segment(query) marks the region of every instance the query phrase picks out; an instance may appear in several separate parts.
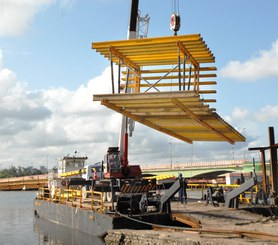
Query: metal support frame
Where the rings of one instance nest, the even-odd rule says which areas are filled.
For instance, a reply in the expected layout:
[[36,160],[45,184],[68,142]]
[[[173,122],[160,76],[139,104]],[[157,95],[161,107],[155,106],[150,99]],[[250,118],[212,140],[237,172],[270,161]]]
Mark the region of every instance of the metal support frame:
[[180,61],[181,63],[180,54],[180,45],[178,45],[178,77],[179,91],[181,91],[181,76]]
[[160,201],[160,212],[165,212],[169,213],[171,212],[171,208],[169,204],[170,204],[169,201],[182,187],[182,182],[185,180],[181,177],[179,177],[172,185],[164,194],[161,198]]
[[264,193],[268,194],[266,193],[268,193],[267,186],[266,169],[265,156],[265,150],[260,150],[261,154],[262,164],[261,162],[262,172],[262,182]]
[[191,78],[192,68],[192,64],[190,63],[189,71],[188,80],[188,92],[190,90],[191,82]]
[[185,84],[186,70],[186,56],[184,53],[183,66],[183,89],[185,92],[185,86],[186,82]]
[[121,60],[119,57],[118,66],[118,93],[120,93],[120,89],[121,75]]
[[[181,51],[187,58],[190,62],[190,63],[194,65],[194,91],[196,91],[198,95],[199,93],[199,77],[200,67],[198,62],[194,59],[190,53],[186,48],[181,42],[179,42],[177,43],[179,52]],[[191,72],[189,78],[190,80],[191,78]],[[190,87],[191,86],[188,86],[188,90]],[[189,83],[190,85],[190,82]]]
[[198,92],[196,93],[199,94],[199,89],[200,91],[199,84],[199,73],[200,71],[199,66],[195,66],[194,64],[194,91]]
[[[270,147],[270,158],[271,162],[272,176],[272,190],[275,194],[277,197],[278,193],[278,179],[277,156],[277,147]],[[269,127],[269,145],[272,146],[275,144],[274,128],[273,127]]]
[[138,15],[138,28],[137,26],[138,34],[138,38],[146,38],[148,33],[149,22],[150,20],[150,16],[147,14],[143,17],[140,16],[140,12]]
[[[141,76],[139,71],[140,69],[139,67],[134,64],[119,52],[114,48],[112,47],[110,47],[111,67],[111,72],[113,72],[113,63],[112,59],[113,55],[117,57],[118,57],[119,61],[120,59],[122,63],[127,66],[128,69],[130,70],[138,77],[142,80],[143,80],[151,86],[151,83],[146,80]],[[155,86],[154,89],[156,89],[159,93],[159,91]],[[113,84],[112,84],[114,87],[114,82],[112,80]],[[128,85],[128,82],[127,83]]]
[[114,77],[113,64],[113,60],[112,51],[110,54],[110,61],[111,75],[112,90],[113,95],[115,93],[114,82]]
[[[126,57],[119,52],[115,47],[110,47],[110,58],[112,85],[112,93],[114,91],[113,56],[118,57],[119,73],[120,73],[121,64],[124,64],[127,68],[129,72],[131,71],[135,74],[137,78],[147,83],[149,86],[145,92],[148,92],[153,87],[157,92],[161,91],[155,86],[166,77],[173,71],[178,67],[178,83],[179,91],[185,90],[186,68],[186,62],[189,61],[190,65],[188,79],[188,90],[190,90],[191,83],[192,63],[194,67],[194,88],[193,90],[199,94],[199,82],[200,72],[199,65],[193,58],[187,50],[182,44],[178,42],[178,51],[177,58],[178,64],[159,79],[154,83],[152,84],[141,76],[140,72],[140,68]],[[181,65],[183,65],[183,74],[181,74]],[[129,81],[126,82],[126,86],[128,86]],[[183,59],[181,59],[181,54],[183,54]],[[182,80],[183,78],[183,86],[182,84]],[[118,78],[120,75],[118,73]],[[119,79],[118,82],[119,84]],[[136,91],[139,92],[141,91]],[[128,76],[127,79],[128,80]]]
[[[270,150],[270,156],[271,176],[271,182],[272,190],[271,188],[272,193],[275,198],[278,197],[278,175],[277,170],[278,172],[277,165],[277,154],[278,144],[275,144],[274,133],[274,129],[273,127],[269,127],[269,142],[270,146],[266,147],[247,148],[251,151],[254,150],[258,150],[261,152],[262,164],[262,174],[263,188],[265,193],[268,193],[267,187],[266,176],[265,157],[265,150]],[[278,201],[277,199],[276,202]]]
[[251,188],[255,185],[257,184],[257,180],[256,176],[254,176],[244,183],[237,188],[236,188],[228,193],[225,198],[225,207],[233,208],[237,208],[238,203],[237,202],[236,200],[239,195],[244,192]]
[[130,70],[131,69],[127,68],[126,82],[125,85],[125,93],[127,93],[128,89],[129,78],[130,74]]
[[[179,66],[177,65],[173,68],[158,80],[148,88],[145,92],[149,91],[151,88],[155,88],[156,83],[157,84],[168,75]],[[145,79],[144,81],[146,81]]]

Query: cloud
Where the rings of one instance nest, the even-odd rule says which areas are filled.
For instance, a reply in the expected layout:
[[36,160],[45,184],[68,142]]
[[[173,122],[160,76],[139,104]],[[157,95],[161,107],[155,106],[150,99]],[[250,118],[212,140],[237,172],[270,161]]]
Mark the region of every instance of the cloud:
[[239,108],[240,107],[235,107],[233,110],[232,114],[232,118],[234,118],[236,120],[242,120],[247,118],[249,114],[247,109]]
[[12,164],[17,165],[29,165],[33,163],[37,165],[45,165],[46,155],[52,160],[51,165],[55,164],[54,160],[69,153],[73,153],[76,150],[83,154],[90,156],[90,161],[101,161],[108,146],[113,146],[117,145],[120,121],[121,117],[117,114],[100,105],[100,103],[92,101],[92,95],[98,93],[107,93],[109,88],[107,84],[107,80],[110,76],[109,69],[105,69],[104,72],[97,77],[80,86],[77,90],[73,91],[63,88],[51,88],[46,90],[34,91],[29,91],[27,86],[18,81],[14,72],[4,67],[3,56],[0,50],[0,64],[2,64],[0,71],[0,140],[2,143],[0,147],[2,154],[0,161],[0,167],[7,167]]
[[8,134],[12,137],[22,130],[27,130],[33,127],[33,123],[42,119],[47,118],[50,114],[50,112],[39,100],[40,95],[37,93],[27,92],[23,84],[16,81],[16,75],[10,70],[6,68],[3,68],[3,57],[4,56],[0,55],[0,63],[2,64],[2,68],[0,68],[0,128],[0,132],[3,136]]
[[70,8],[75,4],[76,0],[59,0],[58,3],[59,1],[59,6],[62,8]]
[[260,79],[267,78],[278,77],[278,66],[273,64],[278,64],[278,39],[272,45],[271,50],[264,50],[260,51],[257,55],[244,62],[236,61],[231,61],[220,71],[220,75],[224,78],[231,78],[236,79],[242,81],[256,81]]
[[76,0],[23,0],[0,0],[0,37],[11,36],[16,36],[24,34],[28,29],[33,20],[38,13],[42,11],[46,8],[52,5],[57,4],[61,9],[70,8],[75,4]]
[[0,36],[14,36],[23,34],[27,30],[35,15],[41,10],[51,4],[54,0],[26,0],[22,1],[14,0],[0,0]]
[[259,113],[256,113],[256,119],[260,122],[274,121],[275,119],[275,123],[278,119],[278,105],[273,105],[275,106],[269,105],[266,106],[262,108],[261,109]]

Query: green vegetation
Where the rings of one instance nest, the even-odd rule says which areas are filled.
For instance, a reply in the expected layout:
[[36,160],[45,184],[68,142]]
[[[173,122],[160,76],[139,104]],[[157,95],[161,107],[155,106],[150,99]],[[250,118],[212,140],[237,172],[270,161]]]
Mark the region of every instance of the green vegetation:
[[30,167],[25,168],[20,166],[16,168],[17,167],[11,166],[10,168],[6,169],[0,170],[0,178],[20,177],[24,176],[35,175],[42,174],[42,172],[36,168]]

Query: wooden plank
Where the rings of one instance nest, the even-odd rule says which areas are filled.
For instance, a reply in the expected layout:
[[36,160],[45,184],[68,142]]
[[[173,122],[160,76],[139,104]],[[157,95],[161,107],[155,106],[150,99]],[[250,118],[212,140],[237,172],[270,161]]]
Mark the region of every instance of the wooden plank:
[[184,214],[186,213],[172,212],[171,215],[172,220],[175,220],[185,224],[193,228],[199,228],[203,227],[201,225],[201,221],[197,219],[190,215]]
[[109,108],[110,108],[132,119],[145,125],[155,129],[159,131],[167,134],[171,136],[181,140],[192,144],[192,140],[189,139],[185,137],[179,135],[172,131],[170,131],[164,128],[157,125],[152,122],[145,119],[132,114],[127,111],[126,110],[119,107],[117,107],[111,103],[105,100],[102,100],[101,103]]
[[102,101],[103,104],[112,109],[145,125],[187,142],[198,140],[199,141],[227,141],[232,144],[236,141],[244,141],[245,138],[215,113],[208,105],[204,104],[200,97],[190,91],[180,91],[176,92],[146,93],[102,95],[93,96],[95,101]]

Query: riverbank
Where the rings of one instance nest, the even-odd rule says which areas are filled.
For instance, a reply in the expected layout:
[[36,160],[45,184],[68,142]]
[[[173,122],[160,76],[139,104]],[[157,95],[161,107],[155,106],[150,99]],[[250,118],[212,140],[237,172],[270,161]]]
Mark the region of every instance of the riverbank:
[[146,231],[119,230],[109,231],[105,239],[106,244],[112,245],[121,244],[126,244],[133,245],[138,244],[142,245],[151,244],[177,244],[181,245],[202,244],[209,244],[213,245],[224,244],[251,244],[278,244],[278,223],[277,216],[263,217],[263,216],[240,209],[229,209],[222,206],[218,207],[215,207],[211,205],[206,206],[204,201],[196,201],[191,201],[185,205],[178,202],[172,202],[172,210],[175,212],[180,212],[200,221],[202,228],[174,229],[166,229],[162,227],[157,227],[156,230]]

